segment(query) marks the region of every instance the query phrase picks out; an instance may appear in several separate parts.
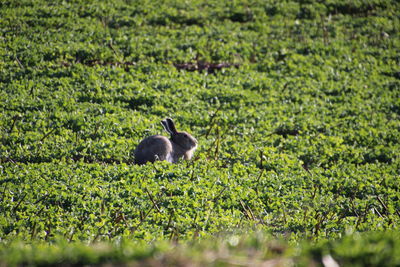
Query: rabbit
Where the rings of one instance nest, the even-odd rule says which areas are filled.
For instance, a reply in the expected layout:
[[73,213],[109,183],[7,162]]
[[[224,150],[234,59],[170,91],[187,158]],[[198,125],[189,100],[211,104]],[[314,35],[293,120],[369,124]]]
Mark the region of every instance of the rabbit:
[[165,160],[172,163],[177,163],[182,158],[189,161],[192,158],[193,154],[197,147],[198,141],[187,132],[178,132],[171,118],[167,118],[161,121],[161,122],[165,130],[171,135],[170,139],[161,135],[154,135],[146,138],[139,143],[134,153],[135,163],[141,165],[147,162],[153,162],[157,160],[161,161]]

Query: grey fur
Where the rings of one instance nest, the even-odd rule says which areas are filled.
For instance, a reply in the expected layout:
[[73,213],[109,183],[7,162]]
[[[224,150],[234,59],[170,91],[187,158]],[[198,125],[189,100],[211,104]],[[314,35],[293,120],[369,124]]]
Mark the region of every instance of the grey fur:
[[160,135],[149,136],[140,142],[134,153],[135,161],[136,164],[144,164],[147,162],[153,162],[157,160],[165,160],[174,163],[178,162],[181,159],[190,160],[198,144],[197,140],[187,132],[178,132],[172,119],[171,118],[167,118],[161,122],[164,128],[171,136],[169,139],[167,137]]

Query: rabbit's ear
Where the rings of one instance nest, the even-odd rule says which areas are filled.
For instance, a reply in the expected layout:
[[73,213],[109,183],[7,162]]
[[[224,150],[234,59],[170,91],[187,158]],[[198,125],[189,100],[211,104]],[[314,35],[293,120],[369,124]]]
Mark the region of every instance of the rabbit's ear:
[[167,118],[166,121],[168,125],[168,127],[172,133],[176,134],[177,133],[178,133],[174,124],[173,120],[171,118]]
[[161,122],[165,130],[172,135],[173,133],[169,127],[167,121],[166,120],[162,120]]

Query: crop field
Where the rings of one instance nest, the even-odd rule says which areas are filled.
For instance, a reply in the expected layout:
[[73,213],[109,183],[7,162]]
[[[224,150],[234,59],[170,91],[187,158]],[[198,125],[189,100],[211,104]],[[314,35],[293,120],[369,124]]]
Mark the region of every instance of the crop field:
[[[134,266],[201,266],[206,265],[229,266],[282,266],[303,265],[400,266],[400,2],[391,0],[340,1],[296,0],[194,1],[172,0],[155,1],[141,0],[91,1],[1,0],[0,5],[0,266],[107,264],[122,263]],[[192,160],[177,163],[159,162],[139,166],[134,164],[134,150],[143,138],[156,134],[168,135],[159,121],[167,117],[173,118],[179,130],[185,130],[197,138],[199,145]]]

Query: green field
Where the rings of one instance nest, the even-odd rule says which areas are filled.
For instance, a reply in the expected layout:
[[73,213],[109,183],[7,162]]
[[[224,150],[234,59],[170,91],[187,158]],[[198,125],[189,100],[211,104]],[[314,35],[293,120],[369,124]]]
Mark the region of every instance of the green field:
[[[326,1],[310,0],[284,1],[264,0],[230,1],[177,0],[151,1],[142,0],[90,1],[2,0],[0,7],[0,266],[75,264],[107,264],[120,263],[156,266],[181,264],[251,266],[271,261],[283,265],[322,265],[328,254],[340,265],[399,266],[400,177],[400,3],[394,0]],[[139,166],[134,164],[133,151],[142,138],[156,134],[167,135],[159,121],[167,117],[173,118],[179,129],[190,132],[200,143],[193,160],[176,164],[161,162]]]

